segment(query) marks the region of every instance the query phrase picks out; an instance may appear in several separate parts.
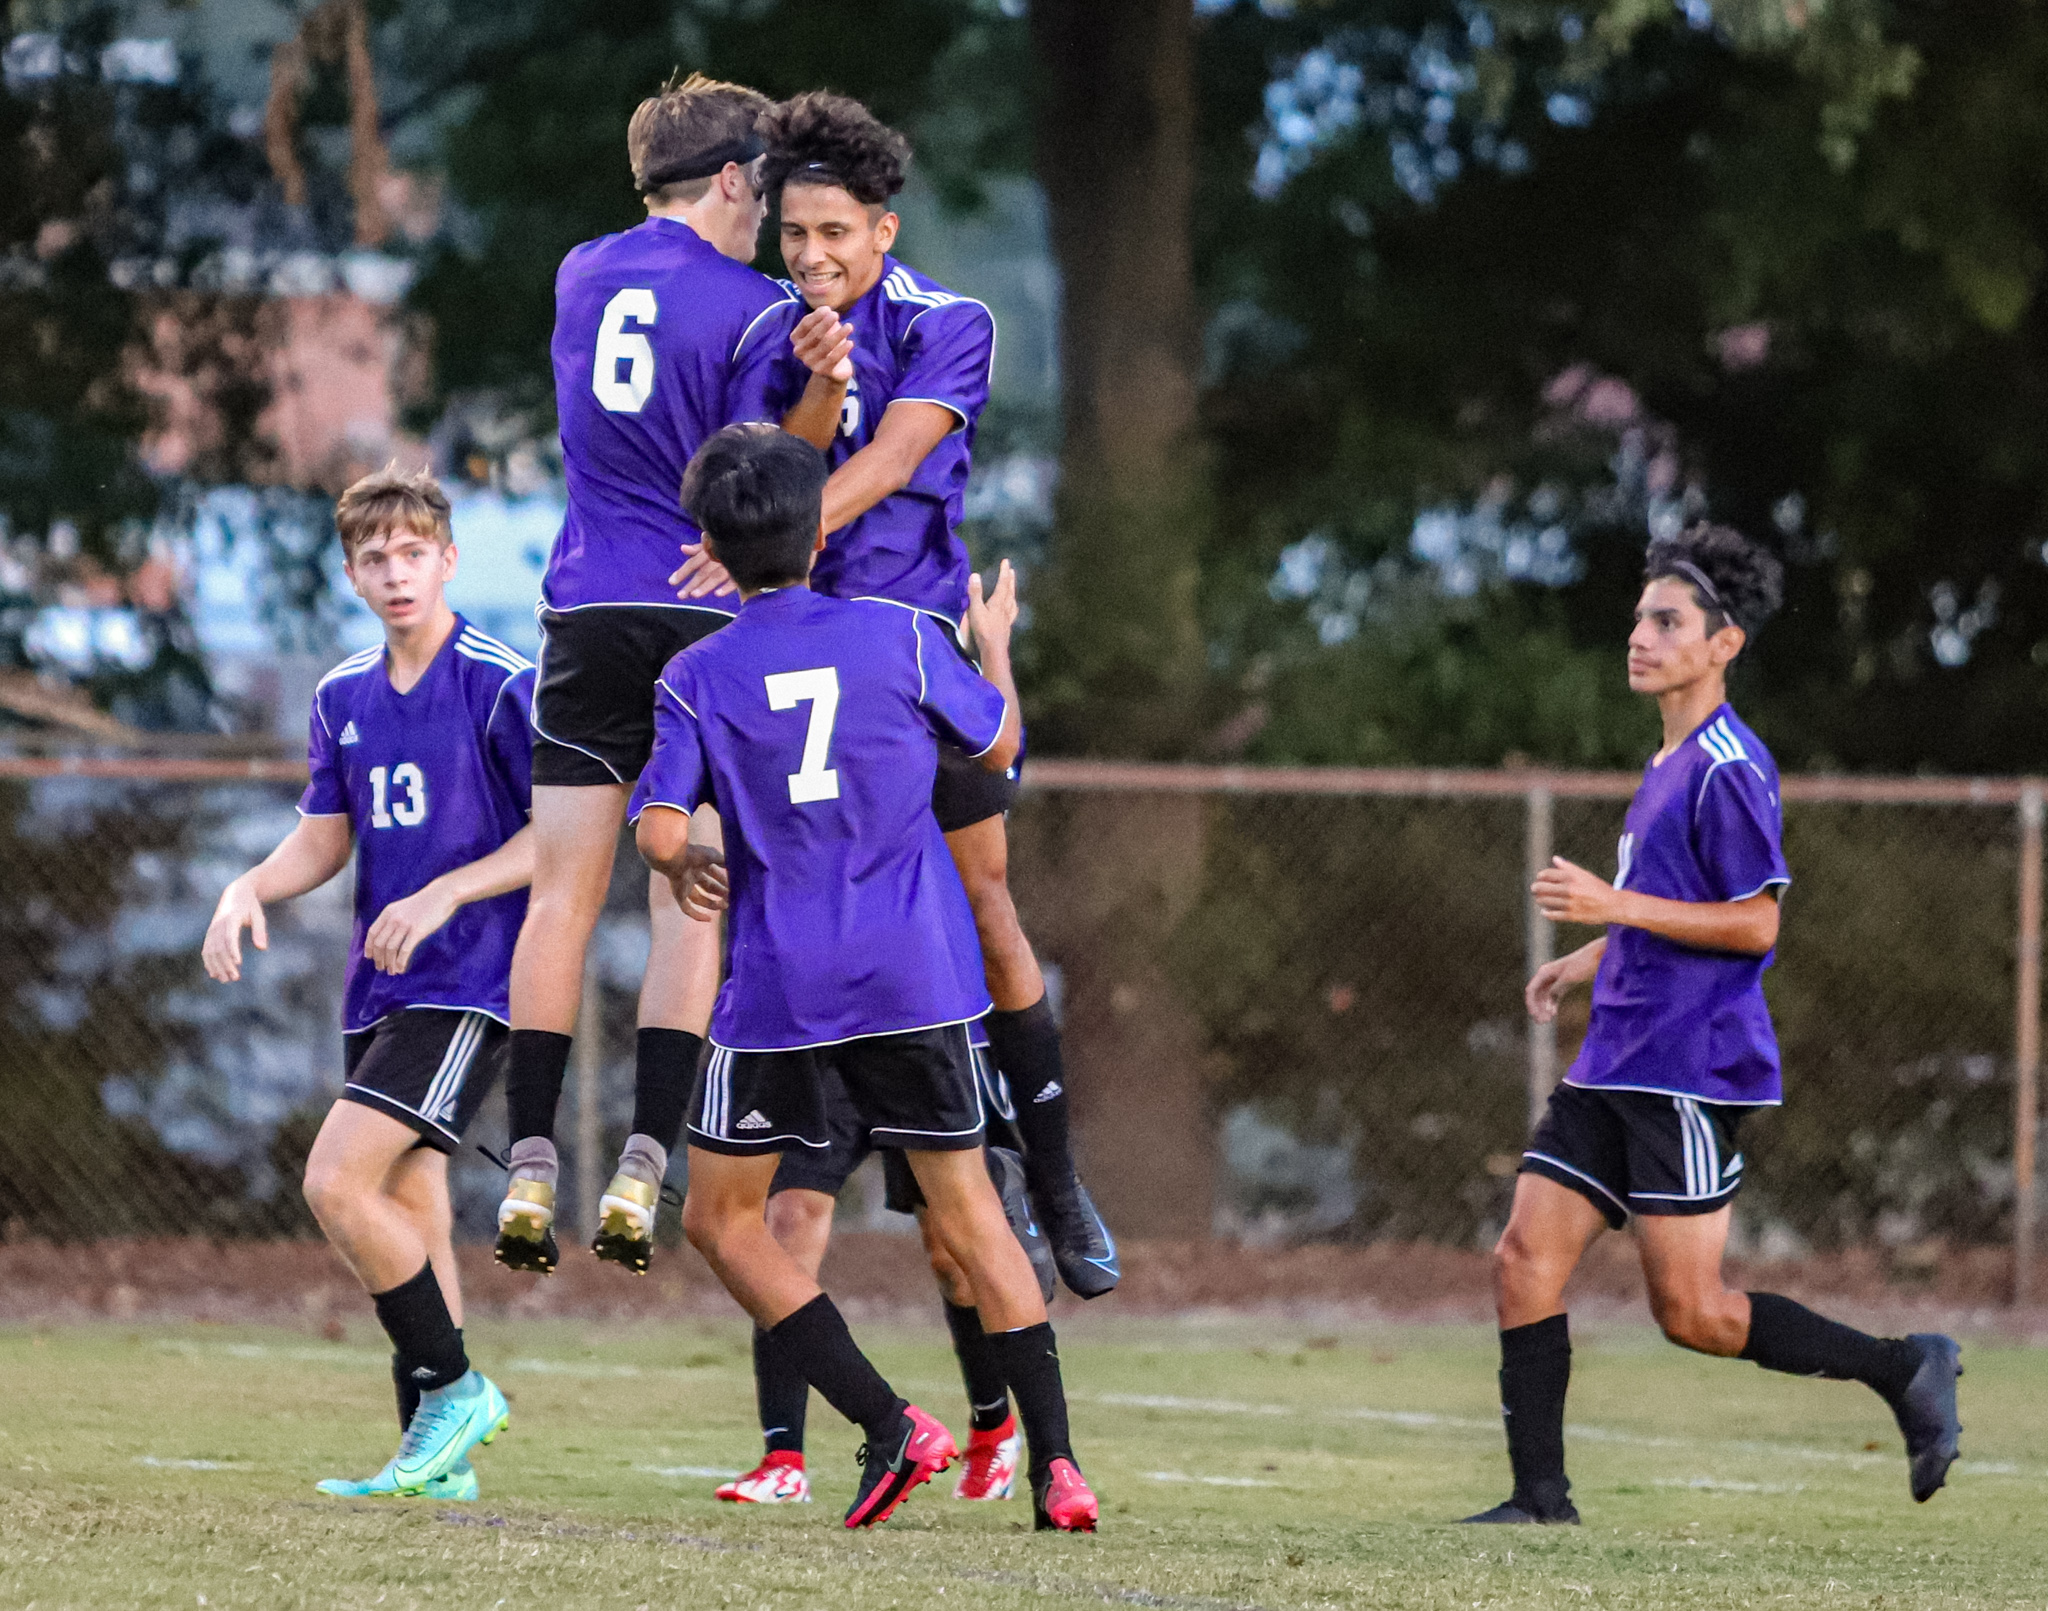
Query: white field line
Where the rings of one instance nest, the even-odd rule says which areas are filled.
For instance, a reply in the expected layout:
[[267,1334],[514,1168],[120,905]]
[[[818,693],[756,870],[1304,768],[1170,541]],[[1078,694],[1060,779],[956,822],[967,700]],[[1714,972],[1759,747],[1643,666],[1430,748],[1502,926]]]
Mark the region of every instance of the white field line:
[[686,1465],[672,1466],[643,1466],[635,1468],[643,1472],[659,1476],[675,1478],[679,1477],[729,1480],[742,1475],[740,1471],[717,1467]]
[[251,1469],[251,1463],[242,1461],[218,1461],[205,1459],[173,1458],[144,1455],[136,1457],[135,1463],[146,1467],[198,1471],[238,1470]]
[[1155,1471],[1138,1473],[1147,1480],[1164,1483],[1196,1483],[1219,1487],[1238,1488],[1278,1488],[1286,1485],[1266,1480],[1210,1475],[1193,1475],[1178,1471]]
[[[1419,1431],[1482,1432],[1499,1435],[1500,1421],[1428,1412],[1364,1407],[1326,1408],[1165,1395],[1076,1393],[1069,1396],[1112,1407],[1167,1410],[1191,1415],[1292,1417],[1302,1415],[1373,1422]],[[1775,1442],[1683,1437],[1642,1433],[1588,1424],[1567,1424],[1568,1438],[1636,1448],[1723,1452],[1746,1456],[1840,1465],[1860,1469],[1897,1463],[1902,1451],[1881,1453],[1826,1450]],[[2005,1462],[1959,1460],[1953,1470],[1959,1475],[2011,1477],[2048,1482],[2048,1469]]]

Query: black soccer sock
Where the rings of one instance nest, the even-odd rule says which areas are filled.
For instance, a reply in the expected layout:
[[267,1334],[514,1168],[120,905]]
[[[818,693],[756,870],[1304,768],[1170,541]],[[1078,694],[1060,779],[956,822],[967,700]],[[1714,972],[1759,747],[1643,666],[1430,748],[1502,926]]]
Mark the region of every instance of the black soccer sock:
[[1021,1011],[992,1011],[984,1021],[994,1062],[1008,1084],[1016,1113],[1016,1125],[1024,1143],[1024,1163],[1028,1182],[1035,1192],[1064,1187],[1075,1175],[1069,1132],[1069,1107],[1059,1031],[1047,996]]
[[564,1083],[572,1037],[547,1031],[514,1029],[510,1034],[510,1050],[506,1089],[511,1143],[532,1137],[553,1139],[554,1123]]
[[1890,1401],[1904,1392],[1922,1361],[1919,1351],[1905,1340],[1875,1337],[1829,1319],[1788,1298],[1771,1293],[1749,1292],[1752,1311],[1749,1333],[1739,1356],[1769,1370],[1798,1375],[1864,1382]]
[[802,1452],[810,1384],[800,1369],[786,1357],[769,1333],[757,1327],[753,1333],[753,1357],[759,1419],[767,1452]]
[[840,1414],[863,1427],[870,1438],[880,1444],[897,1428],[904,1404],[854,1342],[843,1318],[828,1295],[822,1294],[769,1329],[769,1339]]
[[644,1026],[637,1031],[634,1116],[631,1131],[656,1139],[669,1154],[673,1152],[679,1139],[690,1090],[704,1042],[702,1037],[687,1031]]
[[470,1370],[460,1330],[455,1327],[431,1265],[426,1263],[414,1277],[388,1291],[372,1295],[376,1312],[397,1353],[399,1368],[422,1392],[440,1389],[460,1379]]
[[957,1306],[947,1301],[943,1307],[969,1401],[971,1428],[977,1432],[990,1432],[1003,1425],[1010,1413],[1007,1383],[1000,1364],[1000,1347],[984,1332],[977,1308]]
[[1564,1410],[1571,1369],[1571,1351],[1567,1315],[1560,1314],[1526,1325],[1500,1331],[1502,1366],[1498,1377],[1514,1482],[1514,1502],[1538,1515],[1557,1513],[1568,1502],[1569,1484],[1565,1474],[1563,1432]]
[[392,1373],[397,1402],[398,1418],[402,1433],[408,1428],[420,1401],[422,1391],[419,1385],[411,1379],[403,1356],[394,1352],[392,1359]]
[[1029,1454],[1029,1469],[1034,1481],[1055,1458],[1073,1459],[1066,1402],[1054,1333],[1049,1321],[1027,1327],[988,1335],[1024,1425]]

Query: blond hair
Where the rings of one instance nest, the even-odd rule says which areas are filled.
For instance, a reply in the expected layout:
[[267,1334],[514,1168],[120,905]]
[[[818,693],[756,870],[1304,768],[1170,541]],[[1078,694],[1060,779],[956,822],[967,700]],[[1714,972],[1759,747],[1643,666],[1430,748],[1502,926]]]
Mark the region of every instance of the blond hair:
[[693,203],[708,193],[713,178],[731,160],[745,166],[765,148],[757,127],[774,103],[755,90],[694,73],[680,83],[669,82],[660,94],[640,102],[628,124],[628,151],[635,187],[658,203]]
[[445,493],[429,469],[405,470],[394,460],[378,471],[359,479],[345,490],[336,504],[335,521],[346,555],[352,560],[358,546],[368,538],[395,531],[404,531],[433,540],[445,546],[452,544],[451,506]]

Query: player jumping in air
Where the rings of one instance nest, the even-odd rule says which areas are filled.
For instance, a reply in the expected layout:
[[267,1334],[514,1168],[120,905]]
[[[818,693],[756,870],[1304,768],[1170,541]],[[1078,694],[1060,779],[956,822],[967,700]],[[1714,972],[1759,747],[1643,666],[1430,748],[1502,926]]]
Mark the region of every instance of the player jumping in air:
[[[650,217],[638,227],[576,247],[560,266],[552,355],[569,506],[544,578],[539,682],[534,701],[534,886],[511,972],[510,1183],[500,1214],[499,1259],[516,1269],[551,1271],[558,1259],[552,1227],[558,1163],[552,1132],[580,1002],[586,949],[602,907],[629,795],[652,745],[652,691],[660,669],[678,650],[729,621],[735,605],[723,572],[703,554],[676,500],[683,469],[698,445],[729,420],[760,417],[767,364],[784,342],[764,339],[787,292],[749,267],[766,207],[751,175],[763,145],[756,124],[770,104],[754,91],[695,77],[641,104],[629,124],[629,157]],[[598,1251],[645,1271],[655,1207],[719,977],[717,929],[683,921],[665,880],[649,879],[652,946],[640,1000],[633,1130],[603,1205]]]
[[936,1236],[964,1274],[1025,1425],[1039,1527],[1092,1532],[1098,1508],[1073,1459],[1055,1341],[1031,1262],[1009,1226],[983,1160],[984,1118],[966,1027],[989,1010],[971,910],[929,804],[941,740],[997,772],[1015,758],[1022,731],[1007,655],[1015,588],[1007,567],[991,600],[972,583],[964,611],[984,657],[982,677],[922,612],[819,596],[806,583],[822,538],[823,457],[793,435],[760,423],[720,431],[690,464],[682,496],[745,599],[736,623],[675,656],[659,680],[655,751],[633,796],[639,848],[651,867],[678,880],[685,911],[709,919],[721,901],[685,878],[692,811],[711,802],[722,819],[731,909],[731,969],[710,1025],[711,1053],[691,1092],[685,1232],[757,1325],[834,1407],[866,1430],[863,1482],[845,1525],[871,1526],[958,1453],[943,1425],[898,1397],[856,1347],[833,1303],[769,1232],[764,1212],[782,1152],[830,1145],[823,1066],[829,1056],[871,1144],[904,1149]]
[[[853,99],[815,92],[779,105],[764,124],[769,149],[761,167],[764,191],[779,204],[783,259],[809,311],[794,321],[771,392],[772,416],[825,452],[833,469],[824,500],[827,544],[816,565],[812,586],[827,597],[883,599],[921,613],[956,647],[971,565],[958,533],[976,423],[987,401],[996,330],[987,307],[940,286],[890,255],[900,221],[888,204],[904,183],[909,144]],[[1013,1091],[1031,1197],[1065,1283],[1084,1299],[1107,1293],[1121,1277],[1115,1245],[1075,1171],[1061,1043],[1039,964],[1018,920],[1008,885],[1005,818],[1018,790],[1016,768],[992,772],[943,744],[932,806],[971,903],[994,1007],[986,1026],[994,1061]]]
[[1634,1222],[1653,1315],[1680,1346],[1792,1374],[1865,1382],[1889,1404],[1906,1442],[1913,1498],[1923,1502],[1941,1487],[1958,1451],[1958,1345],[1945,1335],[1872,1338],[1776,1294],[1729,1291],[1720,1268],[1744,1165],[1736,1135],[1747,1113],[1782,1100],[1778,1046],[1761,985],[1779,933],[1779,898],[1791,880],[1781,851],[1779,780],[1772,756],[1726,703],[1726,669],[1780,603],[1782,573],[1777,561],[1729,529],[1702,525],[1650,547],[1628,655],[1629,687],[1658,701],[1664,737],[1628,810],[1613,884],[1559,858],[1535,880],[1534,900],[1552,921],[1606,926],[1605,936],[1536,971],[1525,992],[1531,1018],[1549,1023],[1566,991],[1590,980],[1594,997],[1587,1039],[1524,1152],[1509,1222],[1494,1253],[1502,1359],[1500,1383],[1515,1490],[1507,1502],[1467,1520],[1485,1523],[1577,1523],[1564,1464],[1563,1421],[1571,1358],[1563,1289],[1586,1248],[1603,1229]]
[[374,1478],[320,1482],[326,1493],[475,1499],[478,1483],[466,1456],[508,1424],[507,1400],[465,1357],[446,1164],[502,1068],[507,1040],[508,975],[534,863],[530,803],[532,665],[452,612],[442,590],[457,566],[446,498],[430,476],[384,471],[348,488],[335,511],[350,582],[385,626],[385,644],[347,658],[317,685],[310,722],[310,776],[297,826],[264,861],[225,889],[204,940],[203,962],[216,981],[240,979],[242,932],[267,949],[264,905],[318,888],[358,856],[354,929],[345,987],[345,1088],[321,1127],[307,1163],[304,1193],[327,1237],[369,1291],[391,1343],[402,1438],[397,1453]]

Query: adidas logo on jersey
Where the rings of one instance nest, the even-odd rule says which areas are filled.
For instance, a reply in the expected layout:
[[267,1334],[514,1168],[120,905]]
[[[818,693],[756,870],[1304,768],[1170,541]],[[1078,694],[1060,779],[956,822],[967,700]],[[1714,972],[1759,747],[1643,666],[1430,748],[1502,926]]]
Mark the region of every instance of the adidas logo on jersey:
[[757,1110],[753,1110],[737,1122],[735,1128],[745,1130],[756,1130],[770,1128],[771,1122]]
[[1034,1104],[1049,1101],[1063,1095],[1063,1086],[1056,1080],[1048,1083],[1032,1100]]
[[337,743],[344,746],[353,745],[359,742],[360,735],[354,723],[352,720],[346,723]]

